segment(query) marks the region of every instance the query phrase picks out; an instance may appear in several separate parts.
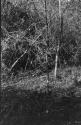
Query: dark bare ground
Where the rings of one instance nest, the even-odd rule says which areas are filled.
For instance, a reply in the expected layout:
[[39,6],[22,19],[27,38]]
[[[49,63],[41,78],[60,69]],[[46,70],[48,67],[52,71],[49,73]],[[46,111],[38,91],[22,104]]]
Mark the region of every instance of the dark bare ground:
[[2,86],[2,95],[1,104],[0,121],[0,125],[81,125],[81,87],[79,84],[79,86],[71,82],[73,82],[70,78],[68,85],[67,83],[68,79],[70,76],[68,78],[66,77],[67,80],[65,84],[63,80],[62,82],[58,80],[56,85],[54,84],[54,80],[51,73],[50,78],[49,89],[47,88],[46,83],[47,78],[45,74],[44,77],[32,77],[32,79],[25,78],[20,80],[16,82],[3,83]]

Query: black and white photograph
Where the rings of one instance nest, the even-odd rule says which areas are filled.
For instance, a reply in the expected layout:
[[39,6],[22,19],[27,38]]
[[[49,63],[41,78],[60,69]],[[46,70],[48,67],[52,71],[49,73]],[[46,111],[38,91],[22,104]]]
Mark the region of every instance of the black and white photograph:
[[1,0],[1,49],[1,85],[0,106],[0,125],[81,125],[81,0]]

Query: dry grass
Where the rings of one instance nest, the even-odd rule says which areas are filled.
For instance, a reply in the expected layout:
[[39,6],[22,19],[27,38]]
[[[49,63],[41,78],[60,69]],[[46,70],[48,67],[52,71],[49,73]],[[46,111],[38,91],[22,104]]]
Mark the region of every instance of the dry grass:
[[[57,79],[55,82],[54,75],[54,71],[50,72],[49,75],[50,73],[49,85],[52,90],[59,89],[59,88],[64,90],[77,88],[78,86],[78,92],[77,92],[78,94],[80,90],[81,93],[81,67],[74,67],[70,68],[72,67],[68,67],[66,68],[62,70],[63,69],[58,69],[57,78]],[[36,72],[35,70],[34,73],[33,71],[29,77],[29,74],[27,72],[23,74],[21,73],[18,77],[12,78],[14,79],[10,78],[6,83],[5,81],[1,83],[2,89],[3,89],[9,86],[14,87],[18,88],[17,89],[21,88],[19,89],[26,90],[34,90],[39,91],[48,89],[47,88],[47,75],[45,74],[41,74],[43,75],[38,76],[38,71]]]

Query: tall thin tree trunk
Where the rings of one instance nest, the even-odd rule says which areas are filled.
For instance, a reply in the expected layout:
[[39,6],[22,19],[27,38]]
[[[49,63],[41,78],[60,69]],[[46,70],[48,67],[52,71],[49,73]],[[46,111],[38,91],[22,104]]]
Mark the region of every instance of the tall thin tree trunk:
[[55,69],[54,73],[55,83],[56,81],[57,72],[58,64],[58,60],[59,56],[58,58],[59,54],[60,43],[62,40],[63,28],[63,22],[62,18],[63,20],[61,13],[61,0],[59,0],[59,14],[60,26],[60,40],[59,38],[56,50],[55,65]]
[[[45,8],[46,20],[46,25],[47,29],[46,34],[47,48],[47,52],[49,49],[49,32],[48,19],[47,6],[47,0],[45,0]],[[47,65],[47,86],[49,86],[49,72],[48,65],[49,65],[48,62],[49,64],[48,59],[48,55],[46,55]]]
[[58,58],[59,48],[59,44],[57,47],[56,54],[55,63],[55,67],[54,76],[56,82],[57,71],[58,65]]
[[45,15],[46,19],[46,25],[47,29],[46,36],[46,40],[48,40],[48,27],[49,29],[48,24],[48,18],[47,5],[47,0],[45,0],[45,13],[46,17]]

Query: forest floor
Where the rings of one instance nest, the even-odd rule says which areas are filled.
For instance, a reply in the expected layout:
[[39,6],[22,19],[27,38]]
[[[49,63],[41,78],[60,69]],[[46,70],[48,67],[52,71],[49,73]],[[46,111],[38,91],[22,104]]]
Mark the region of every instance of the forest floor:
[[81,67],[67,67],[69,68],[59,69],[58,69],[56,82],[54,78],[54,71],[51,71],[49,74],[50,77],[49,82],[49,86],[47,86],[47,77],[46,73],[40,75],[39,70],[31,72],[22,73],[17,76],[18,77],[7,79],[4,78],[6,77],[3,77],[1,85],[2,90],[1,92],[2,96],[1,100],[0,125],[39,125],[81,125]]

